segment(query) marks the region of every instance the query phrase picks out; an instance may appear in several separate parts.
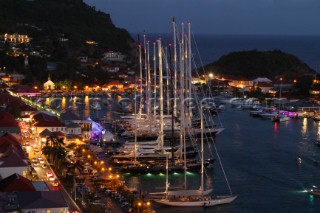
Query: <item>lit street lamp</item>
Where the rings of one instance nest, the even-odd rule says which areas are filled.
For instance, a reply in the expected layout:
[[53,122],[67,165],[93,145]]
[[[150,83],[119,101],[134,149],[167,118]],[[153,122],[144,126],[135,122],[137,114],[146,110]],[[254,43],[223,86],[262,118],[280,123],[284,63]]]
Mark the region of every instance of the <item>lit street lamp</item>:
[[142,205],[141,202],[138,202],[138,213],[139,213],[141,205]]

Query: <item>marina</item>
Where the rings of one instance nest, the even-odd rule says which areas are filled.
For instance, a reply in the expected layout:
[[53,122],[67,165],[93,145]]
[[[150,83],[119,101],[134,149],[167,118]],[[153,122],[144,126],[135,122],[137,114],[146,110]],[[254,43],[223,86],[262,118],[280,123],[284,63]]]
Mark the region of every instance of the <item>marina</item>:
[[[319,133],[319,125],[311,119],[306,118],[292,119],[288,121],[279,123],[274,123],[270,120],[265,120],[258,118],[253,118],[249,116],[248,111],[237,110],[228,108],[221,113],[221,119],[226,128],[224,132],[216,137],[215,142],[221,156],[225,170],[228,175],[230,184],[234,193],[240,196],[231,204],[224,206],[214,207],[205,209],[196,207],[191,210],[194,212],[241,212],[301,212],[315,212],[319,211],[320,200],[316,197],[310,196],[307,190],[313,185],[318,185],[320,172],[318,163],[320,151],[319,147],[313,143],[313,139],[317,137]],[[143,191],[152,192],[154,186],[163,189],[163,184],[165,181],[165,176],[148,174],[146,175],[135,175],[125,174],[125,180],[131,186],[139,186]],[[228,190],[224,184],[222,172],[215,163],[214,169],[207,169],[208,176],[205,181],[206,186],[213,186],[213,195],[217,190],[219,192]],[[183,174],[172,174],[170,177],[170,186],[177,187],[183,184]],[[154,208],[157,212],[184,212],[184,208],[175,207],[177,208],[159,206],[155,203]],[[193,173],[189,173],[187,177],[190,185],[200,185],[199,179],[199,174]],[[295,161],[298,155],[301,159],[301,163]]]
[[[240,195],[233,203],[225,206],[207,208],[193,207],[193,212],[256,212],[256,208],[261,212],[274,212],[293,211],[292,203],[296,203],[293,208],[299,212],[310,210],[318,211],[320,201],[317,196],[313,197],[307,192],[311,186],[320,184],[318,180],[319,174],[320,150],[315,142],[319,135],[319,122],[314,121],[312,117],[308,118],[303,116],[292,118],[284,122],[275,123],[270,119],[265,119],[250,116],[250,110],[242,110],[226,105],[219,115],[221,122],[226,129],[214,138],[214,142],[220,154],[234,194]],[[129,188],[135,188],[143,194],[144,199],[148,200],[147,194],[156,191],[164,191],[165,171],[159,173],[147,172],[132,173],[124,171],[121,174]],[[223,173],[216,163],[211,167],[206,169],[205,186],[213,189],[213,196],[216,190],[220,192],[227,191],[228,187],[223,182]],[[181,191],[184,183],[183,170],[169,173],[170,187]],[[114,113],[112,108],[103,106],[98,115],[107,119],[106,127],[109,128],[113,120],[120,119],[124,114]],[[184,212],[184,207],[165,207],[155,203],[151,206],[158,212]],[[200,172],[187,172],[188,186],[200,186],[199,178]],[[212,144],[205,142],[205,158],[216,157]],[[279,210],[274,210],[273,205],[279,206]],[[87,114],[88,112],[80,111]]]

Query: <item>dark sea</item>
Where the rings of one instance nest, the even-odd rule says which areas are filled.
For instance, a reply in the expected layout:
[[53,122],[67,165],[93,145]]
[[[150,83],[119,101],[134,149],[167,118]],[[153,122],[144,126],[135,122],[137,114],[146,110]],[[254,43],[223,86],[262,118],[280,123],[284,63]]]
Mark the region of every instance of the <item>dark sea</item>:
[[[248,111],[227,108],[220,115],[221,122],[226,129],[215,138],[215,143],[220,156],[233,193],[240,195],[233,203],[222,206],[199,208],[166,207],[153,203],[153,207],[157,212],[164,213],[194,212],[219,213],[282,213],[286,212],[295,213],[320,213],[320,197],[309,195],[305,190],[314,184],[320,186],[320,148],[313,143],[314,139],[318,138],[320,133],[320,124],[308,118],[292,119],[283,123],[275,124],[270,121],[250,117]],[[318,70],[320,59],[320,36],[297,36],[211,35],[194,35],[193,47],[194,57],[198,62],[197,67],[213,62],[222,56],[234,51],[251,50],[267,51],[277,49],[296,56],[312,68]],[[157,175],[136,175],[124,175],[129,186],[140,188],[144,193],[164,190],[165,176]],[[208,176],[205,180],[205,185],[214,187],[213,194],[218,195],[229,192],[221,169],[216,161],[214,168],[207,171]],[[172,174],[169,178],[170,185],[178,188],[183,186],[184,180],[183,174]],[[200,185],[200,174],[189,173],[187,177],[188,187],[195,188]],[[161,36],[163,44],[171,43],[171,35],[147,35],[147,40],[153,41]],[[206,152],[215,153],[212,145],[207,144]],[[302,160],[301,165],[297,161],[298,155]]]
[[[195,34],[191,34],[192,40],[192,50],[196,68],[213,62],[219,59],[221,56],[226,55],[231,52],[249,50],[269,51],[277,49],[289,54],[295,55],[297,57],[315,70],[319,70],[320,62],[320,36],[286,35],[217,35]],[[164,45],[172,44],[173,36],[170,34],[146,34],[146,40],[151,42],[151,44],[156,41],[160,37]],[[138,36],[134,35],[132,36],[136,37]],[[143,40],[139,40],[143,43]]]

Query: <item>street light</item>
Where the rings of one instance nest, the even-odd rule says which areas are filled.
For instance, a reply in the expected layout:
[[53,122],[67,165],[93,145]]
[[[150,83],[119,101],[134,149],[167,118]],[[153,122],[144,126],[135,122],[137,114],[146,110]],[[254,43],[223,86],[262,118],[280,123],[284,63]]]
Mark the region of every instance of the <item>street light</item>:
[[141,202],[138,202],[138,213],[139,213],[141,205],[142,205]]

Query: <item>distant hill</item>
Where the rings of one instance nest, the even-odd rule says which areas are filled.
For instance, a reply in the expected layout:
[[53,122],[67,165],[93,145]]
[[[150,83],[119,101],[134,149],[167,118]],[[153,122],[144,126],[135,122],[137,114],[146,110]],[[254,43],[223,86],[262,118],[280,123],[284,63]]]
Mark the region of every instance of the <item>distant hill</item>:
[[219,59],[213,63],[209,64],[204,67],[207,72],[212,72],[216,74],[220,74],[232,76],[237,76],[246,78],[251,79],[258,77],[267,77],[271,79],[275,79],[276,77],[281,75],[290,78],[294,78],[307,74],[315,73],[315,71],[313,70],[306,64],[293,55],[285,53],[279,50],[267,51],[264,52],[255,50],[249,51],[242,51],[229,53],[228,55],[223,56]]
[[98,43],[100,47],[103,47],[124,52],[129,52],[133,41],[130,35],[126,30],[117,28],[112,22],[110,15],[95,10],[95,8],[87,5],[81,0],[0,0],[0,33],[12,33],[27,34],[33,38],[39,40],[40,37],[44,41],[56,39],[63,36],[71,41],[69,45],[72,47],[79,47],[79,45],[84,45],[86,40],[92,40]]

